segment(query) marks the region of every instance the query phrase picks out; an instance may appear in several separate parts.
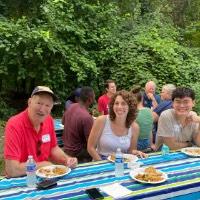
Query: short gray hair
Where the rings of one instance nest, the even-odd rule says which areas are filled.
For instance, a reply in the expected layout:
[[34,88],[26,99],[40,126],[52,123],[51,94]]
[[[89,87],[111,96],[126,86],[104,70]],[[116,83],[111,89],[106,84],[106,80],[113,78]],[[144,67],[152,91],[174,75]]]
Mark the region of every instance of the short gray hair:
[[162,88],[167,90],[171,96],[173,92],[176,88],[177,87],[173,84],[166,84],[165,86],[164,84]]
[[148,81],[145,85],[145,89],[148,87],[146,86],[152,85],[153,85],[153,86],[156,90],[156,83],[153,81],[152,80]]

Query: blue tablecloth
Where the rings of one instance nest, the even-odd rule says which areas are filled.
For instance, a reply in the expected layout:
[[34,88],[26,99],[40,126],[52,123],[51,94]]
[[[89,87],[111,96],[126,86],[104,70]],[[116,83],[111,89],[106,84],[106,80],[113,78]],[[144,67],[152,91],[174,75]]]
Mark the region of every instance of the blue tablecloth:
[[[163,199],[180,200],[188,198],[189,199],[200,199],[200,158],[190,157],[180,152],[174,152],[165,157],[159,154],[153,154],[148,157],[150,158],[139,160],[146,166],[152,165],[157,168],[168,174],[168,180],[163,183],[151,185],[152,184],[142,184],[132,180],[129,174],[130,170],[125,165],[125,172],[124,177],[116,178],[114,174],[114,164],[108,161],[92,162],[79,165],[79,166],[71,171],[71,173],[63,177],[58,180],[58,186],[47,190],[41,190],[26,188],[25,177],[20,178],[4,179],[0,181],[0,198],[5,200],[10,199],[66,199],[70,200],[75,199],[89,199],[88,195],[85,193],[85,189],[96,187],[112,183],[117,182],[133,191],[129,196],[122,198],[125,199],[139,199],[148,200]],[[112,199],[105,194],[102,192],[106,199]]]

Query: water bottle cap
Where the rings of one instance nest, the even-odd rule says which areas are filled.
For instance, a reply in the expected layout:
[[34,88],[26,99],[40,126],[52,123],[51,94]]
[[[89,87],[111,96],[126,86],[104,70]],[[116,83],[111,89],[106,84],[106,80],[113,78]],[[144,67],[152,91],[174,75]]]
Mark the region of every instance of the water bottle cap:
[[31,155],[29,155],[28,158],[29,159],[33,158],[33,156]]

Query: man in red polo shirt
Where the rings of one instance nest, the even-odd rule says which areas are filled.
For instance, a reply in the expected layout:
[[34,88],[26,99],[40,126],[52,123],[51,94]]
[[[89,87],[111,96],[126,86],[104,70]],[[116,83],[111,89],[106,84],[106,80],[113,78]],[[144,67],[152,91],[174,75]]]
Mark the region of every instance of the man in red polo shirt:
[[112,80],[107,80],[105,84],[106,92],[105,94],[99,97],[98,102],[98,112],[99,110],[100,114],[105,115],[107,115],[109,111],[108,110],[108,105],[110,101],[110,99],[113,95],[114,94],[116,93],[116,85],[114,81]]
[[53,119],[50,115],[51,110],[57,97],[55,96],[53,92],[50,88],[43,86],[37,86],[33,91],[31,96],[28,101],[28,108],[24,111],[14,116],[9,119],[6,125],[5,132],[5,145],[4,149],[5,167],[6,172],[9,177],[15,177],[25,175],[25,166],[29,155],[32,155],[37,164],[37,168],[48,165],[52,165],[51,161],[52,162],[63,164],[70,167],[75,167],[77,164],[77,159],[69,156],[64,153],[61,148],[59,148],[57,144],[56,135],[54,129]]

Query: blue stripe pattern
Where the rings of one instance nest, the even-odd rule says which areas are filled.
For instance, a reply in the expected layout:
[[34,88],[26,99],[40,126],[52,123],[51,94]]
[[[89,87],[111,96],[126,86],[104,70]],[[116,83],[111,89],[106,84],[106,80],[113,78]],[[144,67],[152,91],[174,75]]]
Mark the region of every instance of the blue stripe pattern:
[[[125,175],[116,179],[114,172],[114,163],[107,161],[93,162],[79,165],[76,169],[74,169],[67,175],[57,180],[58,186],[47,190],[39,190],[26,187],[26,178],[24,177],[7,179],[0,180],[0,199],[8,200],[9,199],[27,199],[31,198],[44,199],[90,199],[85,192],[85,189],[96,187],[117,182],[131,190],[132,194],[122,199],[132,199],[134,195],[134,199],[166,199],[175,200],[173,199],[181,200],[184,198],[196,199],[200,198],[200,159],[194,157],[190,157],[180,152],[175,152],[165,156],[158,154],[154,154],[145,159],[139,159],[139,162],[143,162],[143,166],[148,166],[152,165],[168,174],[168,180],[163,183],[151,185],[152,184],[142,184],[132,180],[129,174],[130,171],[125,164]],[[105,197],[108,195],[102,192]]]

